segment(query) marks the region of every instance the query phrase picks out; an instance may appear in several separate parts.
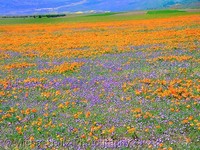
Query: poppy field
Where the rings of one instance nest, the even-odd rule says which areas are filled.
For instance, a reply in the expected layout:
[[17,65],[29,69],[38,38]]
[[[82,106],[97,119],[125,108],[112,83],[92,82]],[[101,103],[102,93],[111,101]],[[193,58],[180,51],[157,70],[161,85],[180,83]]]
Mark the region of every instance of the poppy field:
[[200,148],[200,49],[200,14],[191,14],[169,17],[134,20],[90,22],[75,22],[23,24],[14,24],[0,25],[0,126],[0,148],[5,149],[82,149],[102,149],[106,148],[115,149],[157,149],[161,150],[188,149],[194,150]]

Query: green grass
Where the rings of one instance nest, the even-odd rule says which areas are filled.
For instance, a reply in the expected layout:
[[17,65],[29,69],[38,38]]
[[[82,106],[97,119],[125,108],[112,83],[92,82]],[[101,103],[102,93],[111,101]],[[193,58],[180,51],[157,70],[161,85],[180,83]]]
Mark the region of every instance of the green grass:
[[114,15],[119,13],[110,12],[108,13],[104,13],[96,14],[86,15],[89,17],[94,17],[105,16],[109,16]]
[[148,11],[147,14],[165,14],[178,13],[183,13],[187,11],[179,10],[150,10],[152,11]]
[[[107,22],[118,21],[135,20],[152,19],[161,18],[165,18],[179,16],[196,14],[200,14],[200,12],[187,12],[175,10],[174,9],[173,13],[166,13],[170,11],[168,10],[164,10],[160,11],[148,11],[147,14],[134,14],[118,13],[106,13],[102,14],[84,15],[70,15],[65,17],[59,18],[0,18],[0,25],[4,25],[21,24],[46,24],[65,23],[69,23],[88,22]],[[150,14],[148,13],[151,12]]]

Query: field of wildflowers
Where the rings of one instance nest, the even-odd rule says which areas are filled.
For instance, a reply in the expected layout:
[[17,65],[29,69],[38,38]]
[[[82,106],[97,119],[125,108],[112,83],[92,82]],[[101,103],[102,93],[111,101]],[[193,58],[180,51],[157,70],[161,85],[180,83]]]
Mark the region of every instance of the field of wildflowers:
[[4,25],[0,26],[0,95],[0,147],[4,149],[98,149],[108,148],[173,150],[178,149],[190,149],[194,150],[200,148],[200,69],[200,15],[195,15],[180,16],[165,18],[142,20],[133,20],[109,22],[75,23]]

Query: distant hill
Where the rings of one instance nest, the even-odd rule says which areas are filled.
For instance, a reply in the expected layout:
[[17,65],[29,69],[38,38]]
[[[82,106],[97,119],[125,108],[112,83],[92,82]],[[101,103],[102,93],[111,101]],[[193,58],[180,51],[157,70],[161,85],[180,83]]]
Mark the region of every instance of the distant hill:
[[156,9],[168,8],[172,7],[172,8],[176,7],[181,8],[200,8],[200,0],[122,0],[70,0],[2,0],[4,1],[0,1],[0,15],[24,15],[28,14],[28,15],[32,14],[61,13],[82,12],[97,12],[110,11],[114,12],[125,11],[137,10]]

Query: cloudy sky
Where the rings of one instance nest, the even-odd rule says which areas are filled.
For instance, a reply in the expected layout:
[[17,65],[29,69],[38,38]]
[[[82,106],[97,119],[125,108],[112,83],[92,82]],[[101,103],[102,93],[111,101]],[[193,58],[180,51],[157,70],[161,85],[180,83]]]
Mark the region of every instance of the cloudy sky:
[[179,3],[183,3],[193,1],[200,1],[200,0],[0,0],[0,15],[9,14],[31,14],[48,13],[65,12],[86,11],[92,10],[103,11],[123,11],[136,10],[149,9],[158,8],[162,8],[169,5],[173,5]]

